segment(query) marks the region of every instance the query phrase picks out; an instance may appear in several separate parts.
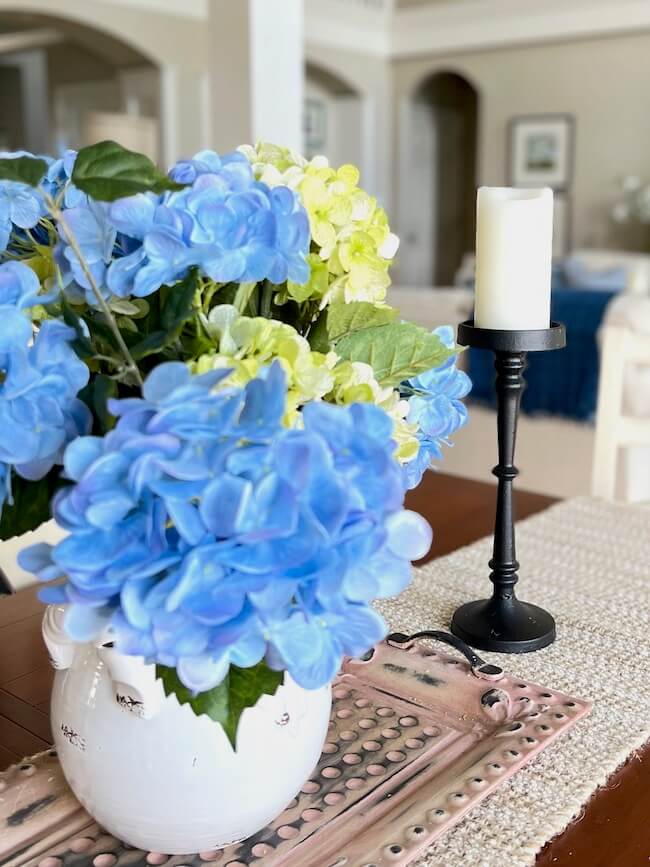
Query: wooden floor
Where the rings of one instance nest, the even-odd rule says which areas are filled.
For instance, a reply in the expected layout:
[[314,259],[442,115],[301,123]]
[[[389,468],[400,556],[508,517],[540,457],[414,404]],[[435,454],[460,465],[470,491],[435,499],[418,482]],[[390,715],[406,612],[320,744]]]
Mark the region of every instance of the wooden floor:
[[42,606],[37,601],[33,589],[14,596],[0,599],[0,769],[26,756],[43,749],[51,742],[49,722],[49,695],[53,676],[42,641],[36,641],[42,617]]
[[[432,549],[425,561],[447,554],[476,540],[492,534],[494,526],[495,498],[496,487],[482,482],[439,473],[428,473],[419,487],[408,494],[406,503],[407,507],[424,515],[429,520],[434,531],[434,539]],[[557,499],[544,495],[521,491],[516,496],[517,519],[522,519],[542,510],[554,503]]]
[[[581,818],[545,847],[536,860],[540,867],[649,867],[650,858],[650,750],[647,746],[636,756],[632,757],[588,803]],[[10,597],[0,597],[0,769],[44,748],[50,743],[49,714],[49,696],[53,676],[40,635],[42,605],[37,601],[34,587]],[[429,472],[422,485],[408,496],[408,506],[426,515],[435,530],[434,542],[427,560],[446,554],[493,532],[495,487],[483,483]],[[546,496],[520,491],[517,498],[517,517],[522,518],[548,507],[555,500]],[[451,863],[448,867],[466,867]]]

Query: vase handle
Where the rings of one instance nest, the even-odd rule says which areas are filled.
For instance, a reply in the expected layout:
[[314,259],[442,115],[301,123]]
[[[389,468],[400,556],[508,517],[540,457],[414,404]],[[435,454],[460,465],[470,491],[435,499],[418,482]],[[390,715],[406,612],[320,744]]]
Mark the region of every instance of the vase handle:
[[[121,708],[143,719],[150,719],[159,711],[165,699],[165,693],[161,682],[155,677],[155,666],[146,664],[142,657],[128,656],[120,653],[107,643],[107,634],[95,644],[97,654],[106,667],[112,684],[115,700]],[[54,670],[69,670],[73,664],[77,647],[90,648],[92,644],[77,645],[67,634],[64,627],[64,619],[68,605],[48,605],[45,611],[42,624],[42,633]]]
[[66,606],[60,605],[48,605],[45,611],[42,623],[42,634],[53,668],[59,670],[64,670],[71,667],[75,652],[75,644],[65,631],[64,626],[64,621]]

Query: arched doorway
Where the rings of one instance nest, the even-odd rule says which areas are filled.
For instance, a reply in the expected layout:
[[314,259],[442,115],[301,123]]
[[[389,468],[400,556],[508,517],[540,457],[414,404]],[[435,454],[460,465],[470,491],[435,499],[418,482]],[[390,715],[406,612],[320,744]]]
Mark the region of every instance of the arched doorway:
[[416,89],[409,109],[410,145],[403,158],[408,160],[401,175],[406,178],[406,200],[402,209],[409,224],[407,232],[411,262],[406,273],[402,270],[402,282],[440,286],[451,285],[464,255],[475,248],[475,204],[477,180],[477,145],[479,98],[477,90],[465,77],[453,71],[441,71],[428,76]]
[[348,163],[363,167],[363,115],[361,94],[339,76],[312,62],[307,62],[306,67],[304,119],[305,152],[308,158],[325,153],[333,166]]
[[158,67],[134,47],[103,31],[67,18],[34,12],[2,10],[0,14],[0,149],[14,150],[19,149],[57,154],[68,148],[78,148],[100,139],[117,138],[127,146],[148,153],[154,160],[160,157],[160,79]]

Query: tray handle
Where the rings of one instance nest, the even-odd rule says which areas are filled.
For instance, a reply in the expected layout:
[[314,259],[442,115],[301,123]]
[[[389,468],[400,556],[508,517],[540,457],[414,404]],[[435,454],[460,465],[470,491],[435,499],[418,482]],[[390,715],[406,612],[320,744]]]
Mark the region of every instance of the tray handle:
[[455,635],[441,630],[425,630],[409,635],[397,632],[388,635],[386,640],[389,645],[396,648],[407,650],[413,646],[417,640],[428,639],[442,642],[460,652],[469,663],[472,673],[480,679],[490,681],[499,681],[504,675],[504,670],[498,666],[486,662],[476,654],[472,648]]

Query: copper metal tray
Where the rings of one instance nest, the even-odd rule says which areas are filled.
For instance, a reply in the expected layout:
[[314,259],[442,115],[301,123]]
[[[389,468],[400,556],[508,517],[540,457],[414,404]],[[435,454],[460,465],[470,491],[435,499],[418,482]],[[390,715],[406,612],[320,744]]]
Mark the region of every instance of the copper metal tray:
[[590,703],[517,679],[488,665],[484,670],[450,655],[413,643],[401,646],[379,645],[368,662],[348,661],[336,682],[329,735],[320,763],[301,792],[276,821],[253,838],[222,851],[172,857],[135,850],[99,829],[70,793],[52,750],[0,773],[0,867],[142,867],[146,865],[242,867],[395,867],[407,864],[494,789],[590,711]]

